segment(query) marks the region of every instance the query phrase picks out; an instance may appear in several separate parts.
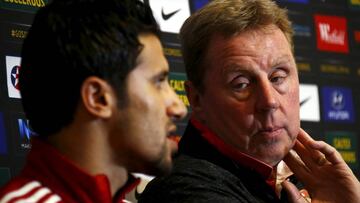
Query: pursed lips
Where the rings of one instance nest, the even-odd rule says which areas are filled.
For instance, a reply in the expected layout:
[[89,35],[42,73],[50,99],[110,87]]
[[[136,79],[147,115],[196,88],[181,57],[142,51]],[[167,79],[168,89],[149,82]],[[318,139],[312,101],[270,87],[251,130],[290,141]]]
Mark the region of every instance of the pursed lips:
[[277,126],[273,126],[271,127],[263,128],[259,130],[258,131],[256,134],[269,137],[274,137],[279,134],[281,133],[284,128],[284,127]]

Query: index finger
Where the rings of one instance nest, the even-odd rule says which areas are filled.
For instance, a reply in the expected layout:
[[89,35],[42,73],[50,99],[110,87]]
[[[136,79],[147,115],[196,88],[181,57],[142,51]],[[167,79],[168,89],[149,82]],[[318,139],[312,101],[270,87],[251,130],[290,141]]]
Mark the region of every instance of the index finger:
[[300,127],[300,130],[297,138],[300,142],[306,149],[309,153],[312,159],[315,163],[318,163],[320,159],[321,161],[325,155],[317,148],[314,149],[313,145],[316,145],[317,141],[316,141],[306,132],[302,129]]
[[314,149],[321,151],[325,156],[327,160],[331,162],[333,164],[337,164],[344,163],[345,165],[345,162],[338,151],[333,147],[330,145],[322,141],[318,141],[314,143],[310,146]]
[[345,163],[340,154],[335,148],[328,144],[322,141],[316,141],[307,133],[302,129],[301,128],[298,136],[298,140],[312,153],[312,157],[316,160],[320,160],[324,154],[326,158],[326,159],[332,163],[333,164]]
[[306,131],[301,128],[300,129],[297,139],[304,145],[307,146],[309,146],[310,143],[316,142]]

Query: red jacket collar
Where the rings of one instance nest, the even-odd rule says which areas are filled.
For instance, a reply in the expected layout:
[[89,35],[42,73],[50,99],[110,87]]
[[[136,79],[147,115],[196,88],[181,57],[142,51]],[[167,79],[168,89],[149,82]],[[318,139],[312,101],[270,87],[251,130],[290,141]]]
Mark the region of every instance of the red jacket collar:
[[258,172],[268,183],[271,182],[270,184],[272,187],[275,183],[274,179],[275,181],[276,176],[274,172],[276,171],[273,167],[244,153],[231,146],[227,144],[207,127],[192,117],[190,121],[194,126],[196,128],[200,131],[203,137],[221,153],[233,160],[237,162],[238,164],[254,170]]
[[116,196],[116,201],[112,199],[109,180],[107,176],[103,174],[100,174],[93,176],[78,167],[49,144],[38,138],[32,138],[32,148],[28,156],[27,164],[25,170],[23,170],[23,174],[32,178],[37,179],[50,187],[54,187],[58,191],[60,196],[71,198],[75,196],[78,201],[85,202],[121,202],[125,195],[127,193],[137,186],[140,180],[130,175],[126,184],[119,191]]

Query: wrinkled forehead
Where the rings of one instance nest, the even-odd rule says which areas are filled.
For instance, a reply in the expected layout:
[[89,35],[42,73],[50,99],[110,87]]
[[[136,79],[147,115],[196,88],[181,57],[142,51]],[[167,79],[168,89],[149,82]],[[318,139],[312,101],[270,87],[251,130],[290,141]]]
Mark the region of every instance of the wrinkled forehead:
[[[229,58],[239,56],[247,56],[247,55],[261,58],[270,57],[276,58],[282,56],[288,55],[291,59],[293,56],[290,44],[286,38],[285,34],[277,27],[274,25],[268,25],[268,26],[246,30],[235,35],[230,36],[226,36],[220,32],[213,34],[210,39],[205,53],[203,63],[205,72],[215,63],[221,61],[225,61]],[[264,55],[265,52],[268,55]]]

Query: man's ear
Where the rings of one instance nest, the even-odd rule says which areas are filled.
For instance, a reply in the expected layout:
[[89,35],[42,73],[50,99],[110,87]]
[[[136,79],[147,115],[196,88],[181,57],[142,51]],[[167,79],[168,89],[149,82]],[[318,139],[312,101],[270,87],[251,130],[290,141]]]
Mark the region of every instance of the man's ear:
[[194,86],[192,82],[187,80],[186,82],[185,80],[185,88],[187,95],[192,111],[198,113],[202,110],[200,94],[199,90]]
[[111,85],[107,82],[95,76],[92,76],[85,79],[81,87],[81,98],[85,108],[89,113],[97,117],[102,118],[107,118],[111,117],[112,113],[113,113],[114,105],[116,105],[116,96]]

